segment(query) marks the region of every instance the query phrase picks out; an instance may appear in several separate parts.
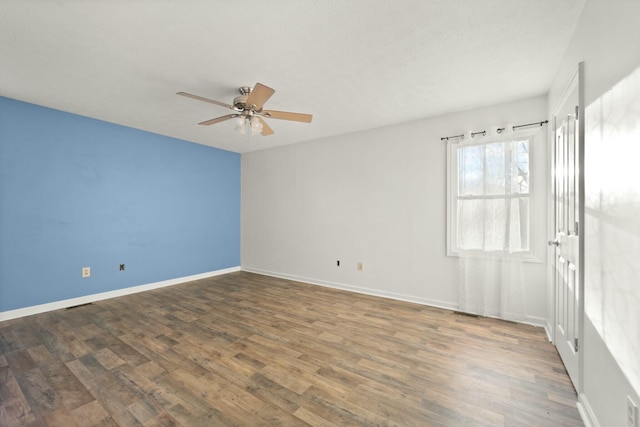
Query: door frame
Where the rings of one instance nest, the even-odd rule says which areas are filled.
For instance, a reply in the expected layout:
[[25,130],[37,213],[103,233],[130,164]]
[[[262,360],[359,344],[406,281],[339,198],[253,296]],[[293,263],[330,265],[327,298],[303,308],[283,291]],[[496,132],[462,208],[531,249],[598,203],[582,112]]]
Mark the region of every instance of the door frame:
[[[572,76],[563,93],[551,112],[551,124],[549,128],[548,149],[549,173],[550,181],[547,187],[547,199],[550,204],[547,210],[547,235],[553,240],[556,234],[555,225],[555,172],[554,168],[557,120],[557,116],[573,91],[578,88],[578,165],[579,169],[578,180],[578,202],[579,206],[578,219],[578,233],[579,237],[578,258],[578,269],[579,309],[578,340],[579,346],[578,355],[578,378],[572,378],[577,394],[581,393],[583,388],[584,344],[584,318],[585,314],[584,285],[585,209],[585,146],[584,63],[580,62]],[[550,338],[557,348],[556,326],[557,322],[557,292],[555,256],[555,247],[549,246],[547,252],[547,258],[549,265],[547,280],[549,281],[547,289],[551,291],[551,313]]]

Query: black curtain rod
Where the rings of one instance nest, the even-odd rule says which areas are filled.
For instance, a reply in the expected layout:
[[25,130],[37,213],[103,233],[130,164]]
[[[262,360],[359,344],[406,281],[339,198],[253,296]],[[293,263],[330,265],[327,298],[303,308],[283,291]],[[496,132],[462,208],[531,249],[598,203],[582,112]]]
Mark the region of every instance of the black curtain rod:
[[[548,123],[548,120],[543,121],[513,126],[512,129],[514,130],[518,128],[533,126],[541,126]],[[445,142],[450,139],[457,138],[463,138],[465,134],[461,134],[457,135],[449,136],[445,137],[441,137],[441,141]],[[481,135],[486,136],[486,132],[485,130],[477,132],[472,132],[471,135],[472,139],[476,135]],[[498,133],[502,133],[506,128],[498,128],[497,131]]]

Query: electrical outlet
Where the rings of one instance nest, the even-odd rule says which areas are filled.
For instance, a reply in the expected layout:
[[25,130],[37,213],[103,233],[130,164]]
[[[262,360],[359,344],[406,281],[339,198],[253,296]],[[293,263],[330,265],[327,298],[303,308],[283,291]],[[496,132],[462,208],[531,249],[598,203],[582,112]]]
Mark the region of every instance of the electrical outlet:
[[363,262],[358,262],[357,265],[357,270],[359,271],[363,271]]
[[89,278],[91,275],[91,271],[90,267],[83,267],[81,272],[82,278]]
[[336,264],[339,268],[340,264],[340,260],[337,260],[336,263]]
[[119,271],[125,271],[125,264],[119,264]]
[[637,406],[630,396],[627,396],[627,423],[628,427],[638,427],[638,408]]

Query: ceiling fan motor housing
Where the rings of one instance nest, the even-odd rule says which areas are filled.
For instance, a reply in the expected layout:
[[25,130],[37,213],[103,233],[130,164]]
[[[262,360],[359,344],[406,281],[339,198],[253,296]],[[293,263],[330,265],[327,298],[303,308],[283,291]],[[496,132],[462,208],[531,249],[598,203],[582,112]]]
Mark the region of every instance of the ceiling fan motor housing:
[[246,101],[248,97],[248,95],[241,95],[236,97],[235,97],[233,101],[233,106],[237,111],[241,111],[245,110],[246,106]]

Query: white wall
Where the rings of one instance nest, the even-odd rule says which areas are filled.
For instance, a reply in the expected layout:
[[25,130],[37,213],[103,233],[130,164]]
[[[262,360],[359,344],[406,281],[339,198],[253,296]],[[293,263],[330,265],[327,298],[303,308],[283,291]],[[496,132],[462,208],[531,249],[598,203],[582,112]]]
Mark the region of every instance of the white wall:
[[552,111],[578,62],[584,61],[585,79],[585,189],[586,193],[585,244],[585,303],[586,307],[582,401],[594,424],[602,426],[626,426],[626,396],[631,395],[640,405],[640,287],[638,281],[640,274],[640,169],[637,162],[640,154],[640,1],[620,0],[606,2],[593,0],[587,2],[549,94],[549,110]]
[[[542,120],[547,116],[547,98],[543,96],[485,108],[309,142],[242,154],[242,269],[331,286],[455,309],[457,305],[457,258],[446,257],[446,145],[440,141],[441,137],[508,123],[522,124]],[[528,285],[526,298],[529,321],[542,325],[546,317],[545,264],[526,264]],[[542,169],[536,189],[546,189],[546,176],[544,172],[545,147],[541,144],[534,152],[538,159],[533,161]],[[545,230],[544,203],[536,216],[538,230]],[[364,262],[364,272],[357,271],[357,262]],[[538,243],[543,244],[545,236],[540,234]]]

